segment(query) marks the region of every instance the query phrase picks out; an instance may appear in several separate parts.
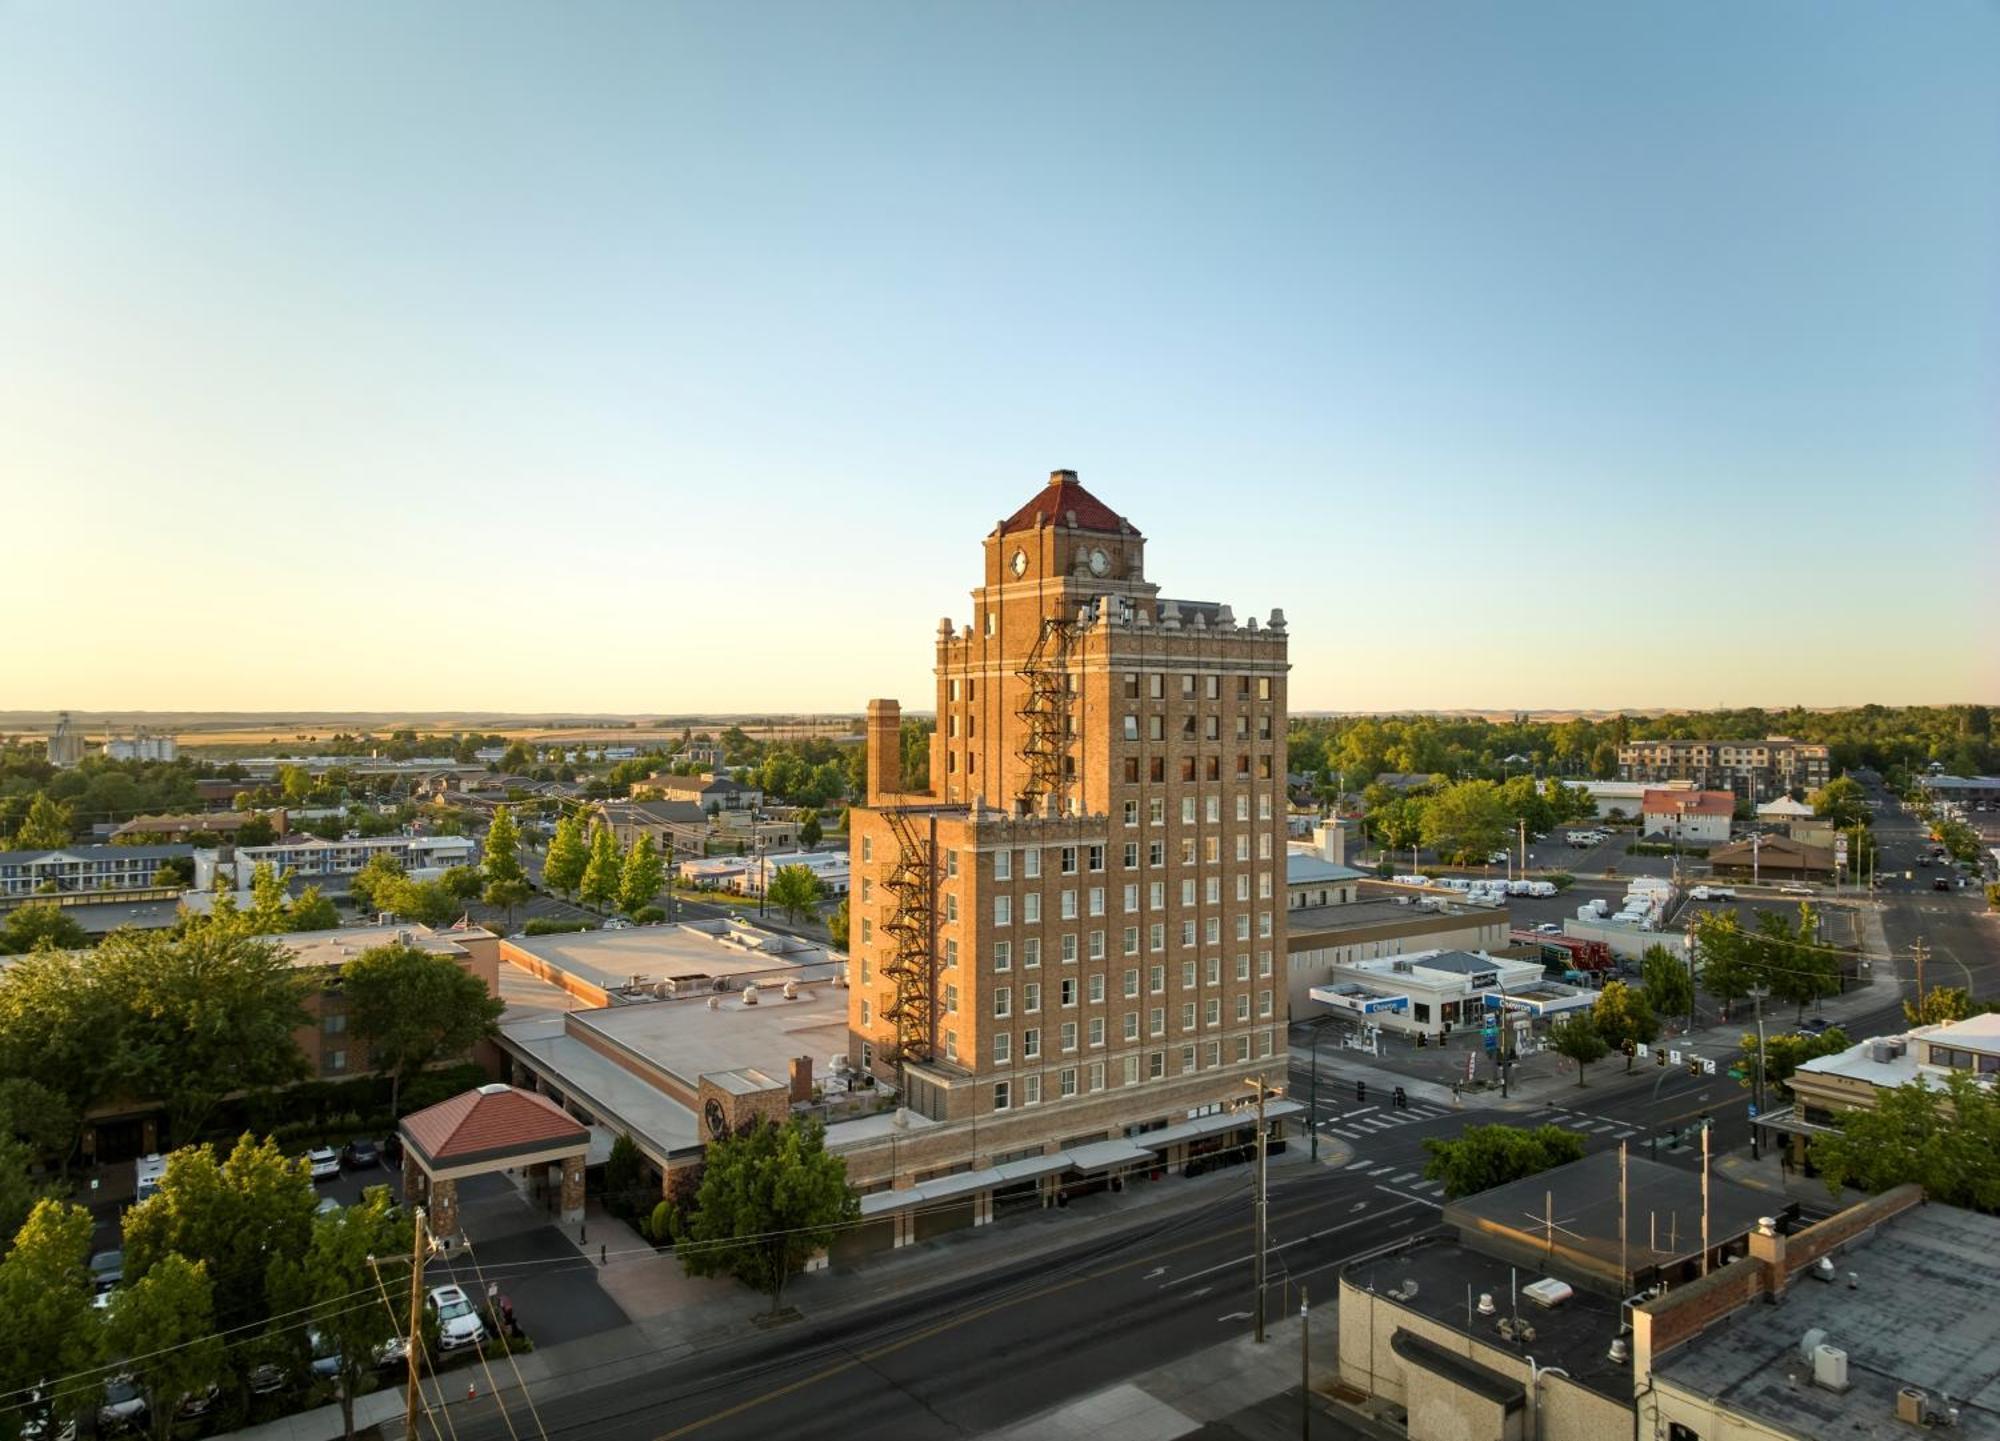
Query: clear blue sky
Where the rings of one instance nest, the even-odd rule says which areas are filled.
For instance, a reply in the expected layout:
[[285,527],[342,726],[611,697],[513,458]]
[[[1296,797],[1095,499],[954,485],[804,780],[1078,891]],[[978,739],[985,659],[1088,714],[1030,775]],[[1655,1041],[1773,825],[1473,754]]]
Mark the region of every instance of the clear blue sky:
[[0,488],[6,495],[0,707],[850,708],[879,693],[927,706],[935,618],[965,617],[982,535],[1061,465],[1150,535],[1150,570],[1169,592],[1292,617],[1295,708],[1677,705],[2000,699],[2000,9],[1981,3],[1111,5],[0,5]]

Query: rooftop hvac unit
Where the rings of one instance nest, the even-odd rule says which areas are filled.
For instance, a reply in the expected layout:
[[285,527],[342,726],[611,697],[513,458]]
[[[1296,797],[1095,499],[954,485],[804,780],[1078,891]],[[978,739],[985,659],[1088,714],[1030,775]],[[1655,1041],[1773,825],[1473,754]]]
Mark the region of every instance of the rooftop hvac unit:
[[741,994],[742,1003],[747,1006],[759,1004],[759,986],[754,980],[745,984]]
[[799,992],[796,980],[789,979],[784,982],[782,990],[783,998],[789,1001],[798,999]]
[[1624,1336],[1617,1336],[1611,1341],[1608,1353],[1608,1359],[1616,1363],[1622,1363],[1629,1360],[1629,1344]]
[[1813,1366],[1813,1382],[1822,1388],[1839,1393],[1849,1390],[1848,1367],[1848,1355],[1844,1350],[1828,1345],[1821,1345],[1815,1350]]
[[1826,1340],[1828,1333],[1824,1328],[1815,1327],[1803,1332],[1799,1347],[1800,1358],[1809,1364],[1813,1362],[1816,1352]]
[[721,1007],[721,1000],[719,996],[711,995],[707,1002],[707,1008],[711,1011],[719,1011]]
[[1477,1305],[1477,1313],[1482,1316],[1490,1316],[1494,1314],[1497,1308],[1492,1293],[1481,1293]]
[[1418,1294],[1419,1284],[1415,1278],[1406,1278],[1401,1285],[1390,1290],[1387,1294],[1398,1301],[1407,1301],[1413,1299]]
[[1896,1398],[1896,1416],[1899,1421],[1918,1426],[1923,1425],[1928,1406],[1928,1397],[1926,1392],[1919,1388],[1905,1386],[1898,1390]]
[[1823,1256],[1811,1267],[1811,1273],[1816,1280],[1830,1284],[1837,1279],[1837,1269],[1830,1257]]
[[1570,1299],[1574,1293],[1570,1285],[1555,1278],[1545,1277],[1520,1288],[1523,1295],[1545,1308],[1555,1308]]

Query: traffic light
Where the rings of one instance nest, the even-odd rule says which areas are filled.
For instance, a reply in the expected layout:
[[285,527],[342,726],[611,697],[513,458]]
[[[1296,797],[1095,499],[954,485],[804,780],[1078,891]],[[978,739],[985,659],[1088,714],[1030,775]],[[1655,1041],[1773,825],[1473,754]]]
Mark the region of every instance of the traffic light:
[[1664,1067],[1667,1063],[1667,1053],[1664,1047],[1655,1049],[1654,1053],[1657,1066]]
[[1702,1067],[1699,1058],[1690,1057],[1687,1063],[1688,1069],[1688,1073],[1692,1076],[1698,1076],[1702,1074]]
[[1362,1080],[1356,1080],[1356,1098],[1357,1102],[1366,1102],[1367,1090],[1366,1082]]
[[1428,1045],[1428,1040],[1427,1033],[1421,1032],[1417,1032],[1417,1046],[1422,1049]]
[[1629,1038],[1624,1040],[1621,1046],[1622,1054],[1629,1059],[1635,1057],[1636,1053],[1636,1044]]

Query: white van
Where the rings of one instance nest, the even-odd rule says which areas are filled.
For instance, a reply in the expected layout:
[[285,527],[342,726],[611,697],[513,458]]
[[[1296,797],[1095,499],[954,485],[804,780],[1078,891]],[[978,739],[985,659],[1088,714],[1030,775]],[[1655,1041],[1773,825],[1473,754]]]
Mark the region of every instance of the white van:
[[135,1202],[143,1203],[160,1190],[166,1167],[165,1157],[155,1153],[139,1158],[136,1165]]

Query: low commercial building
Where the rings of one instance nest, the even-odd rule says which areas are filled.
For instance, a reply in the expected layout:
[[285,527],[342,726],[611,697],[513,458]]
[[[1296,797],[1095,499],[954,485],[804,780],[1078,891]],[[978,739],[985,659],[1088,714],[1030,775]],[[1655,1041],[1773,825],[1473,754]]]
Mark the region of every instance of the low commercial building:
[[709,818],[701,806],[685,801],[641,800],[602,803],[595,809],[622,848],[628,848],[642,836],[649,837],[662,856],[697,857],[705,855],[711,828]]
[[1541,960],[1517,960],[1461,950],[1433,950],[1400,957],[1385,957],[1334,964],[1327,982],[1309,987],[1307,1014],[1316,1006],[1367,1016],[1369,1021],[1395,1033],[1441,1039],[1456,1031],[1484,1027],[1492,994],[1494,1009],[1504,1005],[1506,997],[1545,985]]
[[1928,799],[1989,807],[2000,803],[2000,777],[1990,776],[1961,777],[1952,775],[1936,774],[1919,777],[1917,783]]
[[1804,801],[1794,800],[1788,793],[1757,806],[1755,814],[1758,821],[1787,828],[1794,822],[1811,818],[1815,815],[1812,806]]
[[1584,779],[1567,783],[1590,794],[1595,806],[1596,819],[1633,818],[1640,814],[1645,794],[1653,787],[1642,781]]
[[189,841],[198,837],[220,842],[233,842],[243,826],[254,818],[268,823],[275,835],[282,837],[288,833],[289,819],[286,810],[281,808],[268,811],[231,811],[139,816],[115,826],[110,833],[114,842],[129,837],[142,837],[167,842]]
[[1709,853],[1708,862],[1715,876],[1761,882],[1799,881],[1822,882],[1833,879],[1836,866],[1836,852],[1830,848],[1810,845],[1784,836],[1753,836],[1744,840],[1716,848]]
[[631,785],[633,796],[649,795],[660,799],[697,805],[705,811],[712,807],[721,810],[755,810],[764,804],[764,794],[759,788],[736,780],[728,775],[710,772],[692,776],[656,774]]
[[1509,913],[1505,908],[1487,909],[1466,906],[1460,898],[1414,896],[1371,885],[1359,885],[1346,903],[1288,909],[1286,982],[1291,1016],[1304,1017],[1318,1011],[1309,994],[1314,986],[1331,982],[1338,965],[1439,950],[1493,951],[1509,943]]
[[1315,853],[1294,848],[1287,853],[1285,882],[1288,908],[1294,911],[1310,908],[1351,904],[1358,899],[1359,886],[1366,873]]
[[1733,794],[1721,791],[1649,789],[1644,794],[1641,805],[1642,833],[1676,843],[1717,844],[1728,841],[1735,802]]
[[849,889],[850,863],[848,854],[843,851],[788,851],[751,856],[735,888],[748,895],[762,895],[783,868],[796,867],[809,871],[820,883],[823,893],[830,896],[846,895]]
[[195,848],[186,844],[156,844],[148,845],[75,845],[56,849],[0,851],[0,899],[35,897],[58,898],[106,892],[129,892],[158,889],[156,878],[165,862],[185,862],[197,855]]

